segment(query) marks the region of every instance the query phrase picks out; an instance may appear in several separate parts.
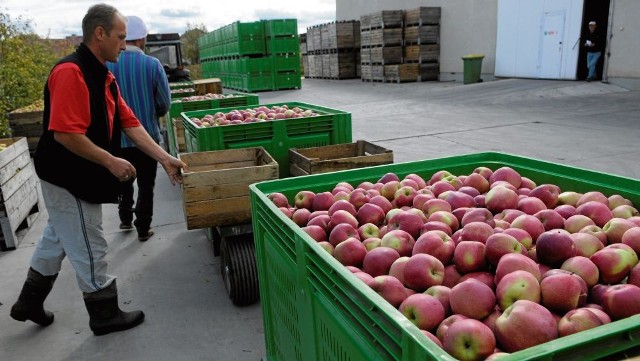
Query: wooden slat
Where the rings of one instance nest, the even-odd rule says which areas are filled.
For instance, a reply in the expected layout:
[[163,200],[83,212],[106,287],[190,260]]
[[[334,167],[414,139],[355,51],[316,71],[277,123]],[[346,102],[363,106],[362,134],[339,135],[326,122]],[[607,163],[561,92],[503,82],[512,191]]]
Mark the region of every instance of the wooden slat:
[[26,147],[20,154],[16,154],[15,158],[11,159],[6,158],[8,161],[4,166],[0,167],[0,186],[4,187],[7,182],[17,174],[28,166],[31,162],[30,154]]
[[[6,217],[10,215],[19,210],[21,204],[25,199],[29,199],[31,195],[30,193],[36,193],[36,188],[37,184],[35,174],[20,184],[18,184],[18,188],[9,196],[7,198],[3,198],[2,202],[0,205],[0,217]],[[36,195],[37,200],[37,194]]]
[[297,164],[293,163],[290,163],[290,176],[301,176],[308,175],[311,173],[310,172],[302,168]]
[[214,184],[222,184],[235,183],[240,179],[251,183],[263,180],[272,179],[277,179],[278,171],[278,167],[274,166],[257,166],[255,167],[250,167],[231,169],[224,169],[213,171],[198,173],[193,173],[183,177],[183,183],[185,187],[195,187],[206,186]]
[[2,185],[2,199],[5,200],[10,198],[17,190],[19,188],[32,177],[35,177],[35,172],[32,163],[29,162],[25,167],[18,172],[8,181]]
[[14,138],[8,138],[0,139],[0,143],[6,145],[6,148],[2,151],[0,151],[0,168],[4,168],[7,164],[20,155],[26,150],[28,150],[28,143],[26,138],[22,137],[16,137]]
[[193,166],[214,164],[224,162],[229,162],[251,160],[256,158],[256,153],[255,148],[242,148],[240,149],[233,149],[222,151],[199,152],[189,153],[181,155],[181,160],[186,163],[189,167]]
[[245,195],[244,197],[237,197],[189,203],[185,203],[185,217],[188,229],[204,228],[208,227],[217,226],[239,224],[248,222],[251,218],[250,197]]
[[239,183],[231,184],[213,185],[191,188],[184,188],[183,193],[183,198],[186,203],[208,200],[235,197],[249,195],[249,186],[251,183],[244,181]]
[[331,172],[341,170],[346,170],[354,168],[360,168],[393,163],[393,157],[391,153],[385,153],[383,154],[379,154],[336,159],[319,161],[319,162],[312,164],[311,170],[311,174],[315,174]]
[[393,163],[393,152],[385,148],[363,140],[358,140],[356,143],[342,144],[311,148],[291,149],[289,153],[291,175],[302,175],[323,173],[341,170]]

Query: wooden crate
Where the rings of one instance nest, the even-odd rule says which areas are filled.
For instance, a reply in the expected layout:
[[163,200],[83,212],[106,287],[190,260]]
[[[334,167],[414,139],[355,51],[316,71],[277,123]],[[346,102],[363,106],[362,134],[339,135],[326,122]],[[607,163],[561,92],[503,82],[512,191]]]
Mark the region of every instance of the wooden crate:
[[386,46],[382,47],[372,47],[370,51],[371,51],[370,59],[372,64],[393,64],[402,63],[403,48],[400,46]]
[[429,44],[427,45],[407,45],[405,48],[405,53],[404,58],[405,62],[427,63],[438,62],[440,54],[440,46],[437,44]]
[[[354,22],[356,22],[352,20],[350,21],[345,21],[330,23],[328,24],[328,28],[327,49],[350,49],[354,48],[355,44],[355,32]],[[323,45],[325,41],[323,37]],[[359,26],[358,31],[359,33]]]
[[321,77],[324,78],[330,78],[331,72],[331,55],[333,55],[328,53],[322,55],[322,73]]
[[387,164],[393,163],[393,151],[363,140],[359,140],[353,143],[307,148],[289,149],[290,169],[291,176],[297,176],[322,173]]
[[385,80],[388,82],[415,82],[421,79],[419,76],[419,64],[415,63],[416,64],[408,64],[386,65],[385,68]]
[[385,28],[400,27],[403,25],[404,13],[402,10],[384,10],[370,14],[370,19],[369,28]]
[[41,194],[37,177],[32,164],[26,137],[0,139],[0,143],[4,148],[0,153],[0,225],[1,229],[0,242],[0,249],[5,250],[15,249],[19,243],[16,231],[30,226],[39,213],[39,210],[43,207]]
[[352,78],[356,77],[356,63],[355,52],[352,50],[347,50],[336,53],[329,54],[330,70],[329,78],[334,79],[343,79]]
[[186,152],[186,145],[185,141],[184,128],[183,124],[182,119],[177,118],[172,120],[173,128],[173,132],[175,139],[174,138],[177,149],[177,152],[180,153]]
[[278,164],[268,152],[262,147],[188,153],[179,154],[179,158],[188,165],[188,170],[182,172],[183,180],[182,187],[184,211],[187,229],[194,229],[221,226],[229,226],[250,222],[251,214],[249,190],[248,186],[253,183],[266,180],[277,179],[279,174]]
[[415,25],[440,24],[441,14],[441,7],[419,7],[419,8],[407,10],[405,12],[405,26]]
[[9,124],[12,137],[25,137],[27,142],[28,148],[31,155],[34,153],[43,131],[43,112],[41,109],[40,111],[22,112],[15,111],[8,114]]
[[196,93],[196,95],[204,95],[209,93],[218,94],[222,94],[222,84],[220,79],[216,78],[210,78],[208,79],[204,79],[194,80],[193,83]]
[[379,29],[373,29],[369,31],[369,35],[368,39],[369,43],[364,45],[378,46],[377,45],[391,46],[394,45],[402,45],[403,37],[403,28],[381,28]]
[[440,68],[439,63],[422,63],[424,64],[419,64],[420,68],[420,81],[438,81],[439,79]]
[[404,40],[406,44],[434,44],[439,43],[440,31],[439,25],[428,25],[424,26],[416,26],[406,27],[404,30]]

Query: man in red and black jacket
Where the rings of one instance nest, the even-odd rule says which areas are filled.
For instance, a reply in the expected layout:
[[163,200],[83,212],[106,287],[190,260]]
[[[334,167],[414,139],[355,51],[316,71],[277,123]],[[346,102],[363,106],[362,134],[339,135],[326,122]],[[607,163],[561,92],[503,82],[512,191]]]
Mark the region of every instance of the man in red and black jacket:
[[125,48],[126,18],[110,5],[99,4],[90,7],[82,22],[83,42],[74,53],[60,60],[51,71],[44,90],[43,134],[40,139],[34,158],[35,169],[41,181],[42,192],[49,219],[32,257],[26,280],[18,300],[11,309],[11,316],[18,321],[30,320],[45,327],[53,322],[53,313],[44,310],[43,303],[52,288],[64,258],[68,257],[74,269],[90,318],[90,327],[96,336],[136,327],[145,319],[142,311],[123,312],[118,305],[115,277],[107,273],[107,245],[102,228],[102,203],[118,203],[120,183],[136,177],[136,169],[120,155],[121,132],[125,133],[141,150],[160,163],[168,174],[172,185],[181,182],[180,169],[187,167],[184,163],[168,154],[150,137],[121,96],[114,77],[104,64],[108,61],[116,62],[119,54]]

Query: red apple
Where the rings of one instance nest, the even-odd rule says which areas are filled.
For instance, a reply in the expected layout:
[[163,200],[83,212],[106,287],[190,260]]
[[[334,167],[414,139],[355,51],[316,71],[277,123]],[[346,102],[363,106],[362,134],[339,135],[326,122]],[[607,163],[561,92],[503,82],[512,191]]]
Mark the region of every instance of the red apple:
[[591,201],[595,201],[604,204],[608,206],[608,197],[603,194],[602,192],[596,191],[592,191],[582,194],[576,203],[576,207],[578,207],[586,203]]
[[528,250],[529,249],[533,246],[533,240],[532,238],[527,231],[517,228],[507,228],[505,229],[504,229],[503,233],[507,234],[515,238],[524,248]]
[[404,269],[406,266],[406,264],[410,257],[406,256],[402,256],[392,263],[388,273],[389,275],[394,277],[401,281],[402,284],[406,286],[406,283],[404,279]]
[[455,358],[462,360],[483,360],[494,352],[496,345],[495,336],[487,326],[478,320],[470,319],[457,321],[450,325],[446,333],[442,344],[445,351]]
[[504,311],[518,300],[527,300],[540,303],[541,295],[541,289],[540,284],[534,275],[527,271],[521,270],[516,270],[503,276],[497,285],[496,290],[496,296],[497,302],[501,310]]
[[598,315],[589,308],[579,308],[567,312],[561,319],[558,324],[559,337],[563,337],[569,335],[597,327],[604,324]]
[[558,198],[560,193],[560,189],[557,185],[551,184],[542,184],[532,189],[528,196],[538,198],[543,201],[547,208],[551,209],[555,207],[558,202]]
[[496,226],[492,213],[488,209],[484,208],[468,208],[464,213],[461,219],[460,223],[463,227],[471,223],[476,222],[480,222],[485,223],[492,227]]
[[598,268],[595,263],[588,258],[583,256],[576,256],[565,260],[561,266],[561,269],[569,271],[580,276],[585,282],[589,288],[593,287],[594,285],[598,283],[599,277],[599,272]]
[[517,193],[512,190],[502,186],[498,186],[491,189],[486,195],[485,200],[486,208],[495,214],[501,212],[506,209],[517,209],[519,198]]
[[637,286],[640,287],[640,263],[636,264],[632,269],[628,277],[627,282],[628,284],[632,284]]
[[345,240],[334,246],[333,256],[341,263],[346,266],[353,266],[358,267],[362,266],[364,258],[368,253],[366,249],[360,240],[356,238],[349,238]]
[[307,225],[307,226],[300,228],[304,231],[310,236],[317,242],[325,242],[328,240],[326,232],[322,227],[315,225]]
[[541,280],[541,273],[537,264],[528,257],[522,254],[514,253],[509,253],[500,258],[495,270],[495,282],[499,283],[504,276],[514,271],[520,270],[529,272],[535,277],[538,282]]
[[597,201],[589,201],[578,206],[576,210],[577,214],[584,215],[592,219],[597,226],[602,227],[613,217],[611,211],[608,207],[608,205]]
[[486,266],[486,247],[484,243],[473,241],[462,241],[458,243],[454,252],[454,263],[458,271],[462,274],[484,270]]
[[366,223],[370,223],[376,225],[376,226],[382,224],[385,218],[385,213],[383,209],[379,206],[371,203],[365,203],[358,209],[356,217],[359,224],[361,225]]
[[558,196],[558,200],[557,205],[569,205],[575,207],[582,194],[577,192],[571,191],[564,191],[566,192],[561,192]]
[[558,267],[567,259],[576,256],[577,252],[574,242],[568,233],[562,230],[552,230],[541,233],[536,242],[536,256],[539,262],[547,265],[551,267]]
[[370,238],[365,238],[362,242],[363,246],[364,245],[368,252],[372,250],[381,246],[381,239],[376,237],[368,237]]
[[538,218],[542,223],[544,227],[545,231],[560,228],[564,228],[564,222],[565,220],[563,216],[555,210],[551,209],[546,209],[538,212],[534,214],[534,217]]
[[602,228],[599,227],[594,224],[595,225],[588,225],[581,229],[580,229],[578,233],[585,233],[593,235],[601,242],[603,246],[605,246],[609,243],[607,239],[607,235]]
[[417,214],[412,212],[406,211],[402,211],[397,213],[388,219],[387,226],[389,230],[402,230],[410,234],[414,239],[418,237],[420,233],[421,228],[424,223],[421,217]]
[[496,288],[495,277],[491,272],[476,271],[478,272],[465,273],[459,280],[459,283],[471,278],[475,279],[485,284],[490,287],[494,292]]
[[393,201],[398,208],[406,206],[413,206],[413,200],[417,193],[416,189],[410,186],[401,186],[394,194]]
[[348,200],[357,210],[365,204],[369,202],[372,197],[367,193],[367,191],[361,188],[356,188],[349,194],[349,198]]
[[607,237],[608,244],[615,243],[621,243],[623,236],[627,230],[638,227],[632,222],[622,218],[611,218],[602,228]]
[[389,303],[396,308],[406,299],[407,295],[405,288],[401,281],[396,278],[392,276],[386,275],[382,275],[380,276],[374,277],[373,281],[370,286],[377,293]]
[[443,211],[436,211],[431,214],[427,219],[427,221],[439,221],[446,224],[450,227],[451,231],[454,232],[459,228],[459,222],[457,218],[451,212]]
[[557,273],[545,277],[540,281],[541,304],[551,311],[559,314],[563,314],[578,307],[580,299],[583,289],[577,278],[569,274],[561,273]]
[[520,187],[522,182],[522,177],[517,171],[510,167],[504,166],[496,169],[490,177],[489,180],[490,183],[493,183],[497,181],[505,181],[513,185],[516,189]]
[[576,209],[574,206],[570,205],[560,205],[554,208],[554,210],[560,214],[565,220],[570,217],[576,214]]
[[420,330],[421,334],[422,333],[430,340],[439,347],[441,348],[443,347],[442,343],[435,335],[428,331],[424,330]]
[[355,216],[347,211],[343,210],[337,210],[330,216],[330,220],[329,227],[331,231],[335,226],[342,224],[350,224],[353,228],[357,229],[359,223]]
[[493,228],[486,223],[482,222],[471,222],[463,227],[460,235],[459,242],[466,241],[476,241],[482,243],[486,243],[486,241],[490,236],[494,234]]
[[377,247],[367,252],[363,260],[362,270],[374,277],[388,274],[390,267],[400,256],[396,250],[388,247]]
[[379,238],[380,236],[380,230],[378,226],[372,223],[365,223],[358,227],[358,230],[359,236],[361,240],[365,240],[369,238]]
[[603,307],[605,312],[609,315],[612,320],[618,320],[638,314],[640,314],[640,287],[632,284],[620,284],[618,285],[614,285],[607,289],[603,296]]
[[495,233],[487,238],[486,243],[485,255],[488,262],[495,267],[503,255],[510,253],[516,253],[523,254],[524,248],[514,237],[505,233]]
[[463,186],[473,187],[481,193],[486,193],[489,189],[489,183],[487,179],[478,173],[473,173],[468,175],[463,182]]
[[268,197],[278,208],[283,207],[289,207],[289,205],[287,197],[283,194],[278,192],[274,192],[269,194]]
[[444,286],[446,286],[450,288],[454,286],[458,283],[462,276],[458,271],[454,263],[449,265],[445,266],[445,270],[444,277],[442,284]]
[[638,216],[639,212],[636,208],[631,205],[621,205],[611,210],[613,218],[614,217],[628,219],[633,217]]
[[359,240],[359,236],[358,231],[354,226],[348,223],[342,223],[336,225],[330,232],[328,241],[335,247],[340,243],[350,238],[354,238]]
[[557,322],[552,313],[543,306],[537,303],[526,300],[518,300],[510,307],[506,309],[503,313],[496,321],[496,338],[502,349],[508,352],[514,352],[551,341],[558,337],[558,329]]
[[548,209],[547,208],[543,201],[538,198],[534,197],[523,197],[518,200],[517,209],[522,211],[526,214],[533,215],[540,211]]
[[469,318],[461,314],[453,314],[453,315],[446,317],[438,326],[435,334],[438,339],[442,341],[446,335],[447,332],[450,326],[454,323],[462,320],[469,319]]
[[318,244],[328,253],[333,256],[335,247],[329,243],[325,241],[318,242]]
[[530,235],[536,244],[538,238],[545,230],[544,226],[541,220],[532,215],[524,214],[514,219],[511,223],[511,228],[518,228],[527,231]]
[[621,238],[621,243],[625,244],[632,248],[636,253],[636,254],[640,254],[640,227],[635,227],[626,231]]
[[429,200],[424,203],[421,209],[428,218],[432,213],[438,211],[446,211],[451,212],[452,210],[451,205],[443,199],[434,198],[436,199]]
[[355,217],[357,213],[355,206],[353,204],[346,200],[336,200],[330,207],[328,210],[328,215],[331,216],[338,210],[342,210],[347,212]]
[[399,311],[420,329],[429,331],[437,327],[445,318],[445,311],[441,302],[434,297],[430,295],[422,293],[418,293],[407,297],[399,306]]
[[628,276],[631,270],[635,265],[632,255],[627,250],[621,249],[611,248],[608,246],[594,253],[590,258],[590,259],[598,268],[600,276],[600,283],[615,284],[619,283]]
[[294,204],[296,208],[301,209],[299,208],[304,208],[310,210],[312,210],[313,202],[314,196],[315,198],[315,193],[311,191],[305,190],[298,192],[294,197]]
[[419,190],[420,189],[425,188],[427,185],[426,181],[420,175],[413,173],[412,173],[405,176],[404,179],[408,179],[413,180],[417,185]]
[[332,193],[327,191],[325,192],[318,193],[313,197],[312,208],[314,211],[323,210],[328,210],[334,202],[334,198]]
[[391,230],[384,234],[382,238],[381,246],[393,248],[402,256],[407,256],[411,255],[412,250],[415,243],[414,239],[408,232],[401,230]]
[[445,313],[445,317],[450,316],[452,312],[450,306],[449,297],[451,289],[449,287],[442,285],[435,285],[428,288],[424,293],[432,296],[436,298],[442,305],[444,309]]
[[570,233],[575,233],[588,226],[592,225],[596,225],[594,221],[590,218],[585,215],[579,214],[575,215],[565,219],[564,229]]
[[449,296],[449,300],[452,312],[455,314],[461,314],[467,317],[479,320],[484,318],[494,311],[496,304],[496,297],[492,289],[485,284],[475,279],[467,279],[452,287]]
[[299,227],[303,227],[307,225],[308,220],[311,213],[307,208],[297,208],[293,213],[291,218]]
[[393,201],[395,197],[395,193],[401,188],[400,182],[398,181],[392,180],[384,184],[380,190],[380,195],[384,196],[386,198],[390,201]]
[[604,246],[598,238],[592,234],[579,232],[570,234],[570,236],[574,243],[576,247],[576,255],[579,256],[590,257],[599,250],[604,248]]
[[426,232],[417,239],[413,247],[412,254],[414,255],[420,253],[430,254],[440,260],[444,265],[448,265],[451,261],[456,247],[450,236],[443,232],[435,230]]
[[373,196],[369,201],[370,204],[373,204],[378,206],[382,208],[385,214],[386,215],[393,207],[392,203],[387,199],[384,197],[380,195],[376,196]]
[[385,174],[376,182],[382,183],[384,184],[389,182],[390,181],[400,181],[400,179],[397,174],[396,174],[392,172],[389,172]]
[[406,265],[404,271],[404,280],[407,286],[417,292],[423,292],[431,286],[442,284],[444,276],[444,265],[436,258],[430,255],[424,254],[416,254],[411,256]]

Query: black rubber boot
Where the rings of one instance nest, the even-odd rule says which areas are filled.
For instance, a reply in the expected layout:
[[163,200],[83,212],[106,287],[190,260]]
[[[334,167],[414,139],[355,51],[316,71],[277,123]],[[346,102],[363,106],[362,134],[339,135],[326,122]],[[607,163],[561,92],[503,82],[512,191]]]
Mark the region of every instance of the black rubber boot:
[[142,323],[144,319],[144,313],[140,311],[125,312],[119,309],[116,283],[115,279],[108,287],[96,292],[90,293],[84,293],[84,302],[90,317],[90,328],[96,336],[104,335],[113,332],[126,330],[134,327]]
[[20,321],[30,320],[33,322],[42,326],[49,326],[54,320],[54,314],[43,309],[43,303],[50,292],[57,277],[57,274],[52,276],[45,276],[29,267],[27,278],[17,301],[11,308],[10,315],[13,319]]

